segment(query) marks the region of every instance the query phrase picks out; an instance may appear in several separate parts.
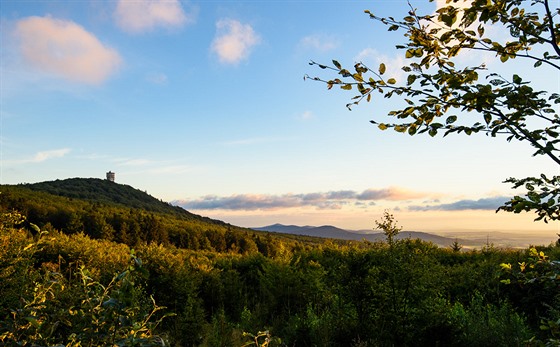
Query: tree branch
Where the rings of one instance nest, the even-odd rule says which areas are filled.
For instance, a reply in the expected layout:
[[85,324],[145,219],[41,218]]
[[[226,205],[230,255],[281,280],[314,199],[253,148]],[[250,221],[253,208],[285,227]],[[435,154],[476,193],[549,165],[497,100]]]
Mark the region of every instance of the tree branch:
[[549,1],[548,0],[544,0],[544,4],[546,12],[546,14],[549,20],[548,21],[549,31],[550,29],[552,43],[551,44],[555,50],[556,54],[560,56],[560,48],[557,43],[556,33],[555,32],[554,28],[554,24],[552,16],[549,5]]

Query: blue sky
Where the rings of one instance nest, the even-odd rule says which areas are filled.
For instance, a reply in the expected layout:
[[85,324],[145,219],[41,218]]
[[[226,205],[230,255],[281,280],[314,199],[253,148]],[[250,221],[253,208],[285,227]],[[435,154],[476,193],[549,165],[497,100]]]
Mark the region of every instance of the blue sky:
[[[412,137],[381,131],[369,124],[369,119],[382,119],[399,101],[380,99],[348,111],[345,106],[352,94],[326,89],[324,85],[302,78],[307,74],[325,76],[325,72],[307,64],[311,60],[328,64],[333,58],[349,66],[360,60],[373,65],[386,61],[389,72],[398,77],[404,54],[393,47],[404,40],[401,33],[388,33],[384,27],[370,20],[363,11],[367,9],[379,15],[401,17],[409,10],[406,1],[126,1],[64,1],[4,0],[0,3],[1,55],[0,79],[1,155],[1,184],[29,183],[74,177],[103,177],[108,170],[116,172],[116,180],[200,214],[244,226],[260,226],[275,223],[311,225],[332,224],[351,229],[370,229],[386,208],[393,211],[405,229],[430,231],[493,230],[560,232],[559,226],[532,222],[532,215],[494,214],[495,208],[513,192],[502,181],[507,178],[558,172],[545,158],[533,158],[528,145],[483,136],[442,138]],[[558,91],[560,78],[543,70],[530,71],[520,61],[516,71],[524,71],[545,89]],[[490,66],[510,74],[512,66],[492,65],[491,57],[469,52],[460,59],[472,65],[488,60]],[[425,1],[411,2],[424,13],[432,13],[438,4]]]

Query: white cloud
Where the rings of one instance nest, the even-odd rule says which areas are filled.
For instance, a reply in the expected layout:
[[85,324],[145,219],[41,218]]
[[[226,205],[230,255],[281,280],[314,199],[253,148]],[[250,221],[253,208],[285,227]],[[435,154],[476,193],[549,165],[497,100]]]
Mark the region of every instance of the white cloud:
[[60,149],[45,151],[38,152],[35,156],[31,161],[32,162],[42,162],[50,159],[63,157],[71,151],[69,148],[64,148]]
[[331,37],[323,35],[310,35],[301,39],[299,45],[305,48],[317,50],[323,52],[331,51],[335,49],[339,46],[339,42],[335,39]]
[[60,20],[49,17],[28,17],[17,22],[15,29],[15,34],[19,42],[19,50],[26,62],[35,68],[73,81],[89,84],[99,84],[103,82],[116,72],[121,63],[121,58],[115,50],[104,45],[92,34],[79,25],[71,21]]
[[261,42],[261,38],[259,36],[250,25],[242,23],[236,20],[228,19],[224,19],[216,22],[217,33],[211,48],[218,56],[220,62],[227,64],[236,64],[248,58],[253,47]]
[[131,33],[143,33],[154,29],[157,27],[163,27],[170,28],[179,27],[195,22],[196,11],[186,14],[178,0],[119,0],[114,14],[114,18],[118,26],[125,31]]

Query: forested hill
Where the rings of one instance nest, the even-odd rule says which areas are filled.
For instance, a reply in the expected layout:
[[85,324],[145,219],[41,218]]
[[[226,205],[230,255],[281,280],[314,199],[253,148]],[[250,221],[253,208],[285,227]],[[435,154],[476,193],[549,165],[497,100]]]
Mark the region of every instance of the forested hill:
[[268,233],[235,226],[221,221],[197,215],[157,199],[142,191],[126,185],[95,178],[74,178],[32,184],[0,185],[0,211],[17,211],[24,215],[29,223],[36,224],[41,230],[58,231],[67,234],[83,233],[91,238],[111,240],[133,246],[143,243],[154,243],[195,250],[205,250],[217,252],[242,253],[258,252],[268,255],[284,249],[300,248],[310,244],[318,244],[325,242],[317,238],[286,235],[272,235]]
[[145,192],[127,185],[96,178],[71,178],[69,179],[59,180],[28,184],[22,184],[12,187],[21,187],[28,188],[33,191],[43,192],[62,197],[87,201],[91,203],[107,205],[119,205],[123,207],[144,210],[142,211],[170,214],[183,219],[199,220],[205,223],[224,225],[229,225],[222,221],[209,218],[194,214],[178,206],[174,206],[168,203],[154,197]]
[[140,190],[127,185],[96,178],[71,178],[69,179],[50,181],[31,184],[23,184],[18,186],[26,187],[36,191],[41,191],[60,196],[94,202],[110,204],[119,204],[131,208],[139,208],[147,211],[178,214],[176,213],[193,215],[180,207],[175,207],[156,198]]

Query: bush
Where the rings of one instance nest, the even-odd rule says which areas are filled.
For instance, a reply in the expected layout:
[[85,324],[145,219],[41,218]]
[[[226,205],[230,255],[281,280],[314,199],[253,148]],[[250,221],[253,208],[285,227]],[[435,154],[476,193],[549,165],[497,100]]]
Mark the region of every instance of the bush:
[[506,302],[498,306],[492,304],[486,303],[482,295],[476,292],[467,308],[460,303],[456,303],[453,307],[451,313],[451,320],[459,333],[456,340],[459,346],[478,346],[499,347],[524,346],[526,341],[532,336],[527,326],[524,318],[513,310],[512,306]]
[[[3,309],[9,309],[9,313],[3,313],[0,323],[0,342],[7,346],[48,346],[63,345],[69,347],[101,345],[109,346],[165,346],[164,339],[155,333],[156,328],[163,319],[172,314],[161,314],[162,307],[156,306],[154,299],[147,298],[142,288],[134,282],[145,275],[140,259],[132,252],[130,256],[130,265],[123,271],[114,276],[107,285],[93,279],[88,269],[82,265],[73,277],[65,278],[62,273],[44,269],[42,274],[31,266],[29,271],[38,275],[34,277],[32,294],[23,290],[17,296],[12,287],[9,293],[11,299],[18,297],[19,301],[16,305],[13,300],[5,300]],[[33,257],[43,244],[44,232],[38,234],[39,239],[26,245],[22,238],[16,238],[15,243],[6,242],[5,235],[21,236],[22,231],[8,227],[2,223],[2,265],[1,269],[3,277],[11,271],[21,272],[23,265],[33,265]]]

